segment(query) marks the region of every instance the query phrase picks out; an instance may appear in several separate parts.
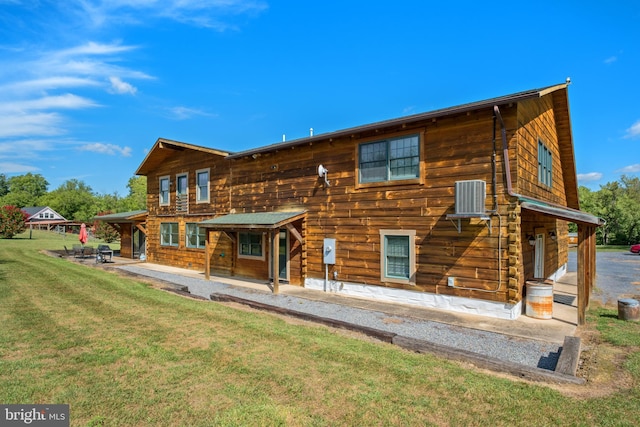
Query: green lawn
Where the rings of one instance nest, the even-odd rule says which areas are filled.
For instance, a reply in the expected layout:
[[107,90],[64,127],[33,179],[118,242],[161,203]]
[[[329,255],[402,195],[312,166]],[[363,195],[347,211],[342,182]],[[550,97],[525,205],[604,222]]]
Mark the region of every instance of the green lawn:
[[69,403],[72,426],[118,426],[307,425],[311,426],[356,425],[505,425],[548,426],[571,425],[637,425],[640,408],[640,324],[616,320],[614,311],[596,308],[589,313],[589,322],[602,330],[601,340],[614,342],[603,347],[598,365],[606,366],[606,354],[612,353],[611,361],[627,354],[621,372],[612,367],[607,376],[596,370],[587,386],[552,387],[504,378],[431,356],[411,353],[388,344],[362,340],[322,327],[300,325],[269,314],[184,298],[108,271],[40,253],[38,249],[62,249],[63,237],[39,232],[30,240],[27,234],[0,243],[0,403]]

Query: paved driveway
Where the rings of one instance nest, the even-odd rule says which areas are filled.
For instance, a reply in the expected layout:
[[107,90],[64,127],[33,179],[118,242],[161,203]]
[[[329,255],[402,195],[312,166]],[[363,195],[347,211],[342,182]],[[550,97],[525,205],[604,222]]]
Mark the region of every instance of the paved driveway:
[[[627,252],[596,252],[596,287],[593,292],[592,299],[617,306],[617,299],[628,297],[640,298],[640,255]],[[569,252],[568,272],[573,272],[577,271],[577,264],[576,251],[574,250]]]

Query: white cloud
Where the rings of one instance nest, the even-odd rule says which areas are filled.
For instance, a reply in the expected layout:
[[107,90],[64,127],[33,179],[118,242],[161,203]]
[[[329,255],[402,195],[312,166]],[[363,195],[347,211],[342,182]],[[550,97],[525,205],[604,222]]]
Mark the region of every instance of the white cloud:
[[146,25],[150,18],[168,19],[190,25],[222,31],[237,28],[232,22],[232,17],[242,15],[250,15],[260,13],[268,8],[267,2],[260,0],[139,0],[135,1],[115,0],[82,0],[78,2],[87,22],[91,23],[95,27],[103,27],[116,24],[125,25]]
[[172,114],[172,118],[178,120],[183,120],[191,118],[195,116],[216,117],[218,115],[214,114],[208,113],[202,110],[186,107],[180,106],[176,106],[178,107],[171,108],[170,111]]
[[89,143],[81,146],[78,150],[93,152],[102,154],[113,155],[120,155],[124,157],[130,157],[132,151],[130,147],[121,147],[117,145],[113,144],[97,143]]
[[605,59],[604,62],[606,64],[610,64],[616,62],[618,58],[616,56],[612,56],[610,57]]
[[577,175],[578,181],[583,182],[588,182],[597,181],[601,179],[602,179],[603,175],[602,173],[596,172],[590,172],[592,173],[579,174]]
[[632,165],[626,166],[618,170],[617,171],[617,172],[622,173],[636,173],[640,172],[640,164],[634,164]]
[[96,103],[86,98],[71,94],[63,94],[65,95],[53,96],[48,96],[37,99],[17,101],[15,102],[0,103],[0,112],[6,111],[13,112],[19,111],[23,112],[35,110],[62,109],[79,109],[98,106]]
[[[24,139],[20,140],[13,140],[9,142],[0,142],[0,158],[10,157],[14,159],[19,158],[23,158],[32,159],[37,156],[39,152],[52,150],[52,146],[51,142],[45,139]],[[20,150],[16,150],[16,147],[20,147]]]
[[637,120],[631,127],[626,130],[626,133],[625,138],[635,138],[640,137],[640,120]]
[[111,83],[111,87],[110,92],[118,94],[130,94],[134,95],[137,91],[137,88],[130,84],[121,80],[120,78],[113,76],[108,78]]
[[8,162],[0,162],[0,170],[4,173],[23,173],[34,172],[39,171],[39,168],[32,166],[18,163]]
[[32,114],[0,114],[0,138],[34,136],[49,136],[58,135],[64,133],[61,127],[63,120],[59,114],[55,113],[34,113]]

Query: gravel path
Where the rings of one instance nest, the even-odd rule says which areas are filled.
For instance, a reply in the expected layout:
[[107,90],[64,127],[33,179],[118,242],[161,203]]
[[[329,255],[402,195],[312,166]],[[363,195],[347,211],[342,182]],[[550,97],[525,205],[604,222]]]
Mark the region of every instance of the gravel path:
[[189,293],[209,299],[212,293],[228,295],[282,308],[389,332],[402,336],[475,353],[502,361],[554,371],[561,348],[556,344],[507,336],[502,334],[461,327],[438,322],[393,316],[386,313],[290,296],[281,294],[277,295],[259,290],[234,286],[227,284],[142,268],[130,265],[118,267],[132,273],[153,278],[189,287]]

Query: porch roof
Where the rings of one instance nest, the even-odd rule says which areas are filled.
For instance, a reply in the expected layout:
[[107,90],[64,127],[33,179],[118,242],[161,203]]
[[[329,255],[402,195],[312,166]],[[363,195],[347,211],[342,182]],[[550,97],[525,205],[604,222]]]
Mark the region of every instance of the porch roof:
[[93,220],[98,220],[107,222],[120,223],[130,223],[138,221],[144,221],[149,211],[143,210],[137,210],[135,211],[123,212],[111,214],[97,216],[93,217]]
[[593,225],[597,227],[604,225],[606,223],[603,219],[585,212],[569,208],[556,206],[539,201],[533,201],[526,199],[521,199],[522,203],[521,204],[522,209],[528,210],[551,216],[560,219],[579,224],[584,224]]
[[247,213],[230,214],[197,223],[201,227],[222,230],[249,229],[274,230],[303,217],[307,211],[297,211],[293,212],[269,212]]

